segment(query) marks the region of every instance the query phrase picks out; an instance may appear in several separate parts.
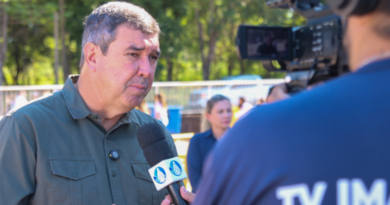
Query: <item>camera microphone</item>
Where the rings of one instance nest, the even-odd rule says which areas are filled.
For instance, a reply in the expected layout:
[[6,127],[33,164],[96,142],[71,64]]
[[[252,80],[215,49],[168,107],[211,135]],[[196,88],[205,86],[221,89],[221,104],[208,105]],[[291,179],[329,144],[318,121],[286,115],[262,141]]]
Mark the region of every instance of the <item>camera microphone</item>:
[[137,132],[137,138],[138,142],[143,150],[144,155],[147,161],[150,166],[149,172],[157,190],[159,191],[162,189],[167,187],[168,191],[172,198],[174,204],[179,205],[189,205],[189,203],[182,198],[180,194],[180,186],[179,182],[187,177],[182,164],[179,158],[175,157],[164,135],[162,130],[158,124],[154,123],[148,123],[139,128]]

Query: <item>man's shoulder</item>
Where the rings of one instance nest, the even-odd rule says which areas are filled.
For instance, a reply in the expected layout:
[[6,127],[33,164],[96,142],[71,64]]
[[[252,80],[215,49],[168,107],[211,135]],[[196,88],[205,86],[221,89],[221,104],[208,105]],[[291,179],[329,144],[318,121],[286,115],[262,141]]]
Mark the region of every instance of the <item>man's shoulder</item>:
[[[367,109],[368,104],[369,105],[376,100],[367,97],[370,92],[375,92],[376,88],[372,85],[362,85],[362,80],[367,78],[360,79],[361,76],[350,75],[332,81],[318,87],[310,91],[296,95],[289,99],[272,104],[254,107],[251,112],[241,119],[236,122],[230,133],[234,135],[242,135],[247,132],[249,138],[260,138],[256,137],[268,133],[267,140],[270,135],[287,138],[293,133],[299,133],[303,132],[303,126],[310,130],[315,128],[320,125],[325,126],[334,122],[334,119],[342,116],[345,118],[351,117],[355,109]],[[381,97],[386,99],[385,101],[390,103],[390,97]],[[383,102],[377,102],[377,106],[382,106]]]
[[[360,104],[364,105],[366,99],[368,99],[362,89],[366,90],[371,90],[375,89],[372,85],[365,85],[361,80],[364,80],[364,76],[349,75],[336,79],[325,84],[317,87],[310,91],[298,94],[289,99],[274,103],[255,107],[252,112],[245,117],[242,121],[250,121],[254,119],[267,119],[267,121],[274,120],[278,120],[282,117],[295,116],[298,114],[312,116],[318,114],[318,112],[336,112],[339,107],[352,103],[360,105]],[[362,101],[354,101],[359,99]]]

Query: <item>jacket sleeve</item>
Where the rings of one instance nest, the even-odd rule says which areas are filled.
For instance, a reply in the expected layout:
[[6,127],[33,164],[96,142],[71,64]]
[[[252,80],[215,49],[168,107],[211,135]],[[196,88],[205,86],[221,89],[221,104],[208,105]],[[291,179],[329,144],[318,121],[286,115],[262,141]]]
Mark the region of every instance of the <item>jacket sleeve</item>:
[[14,205],[19,205],[28,204],[30,197],[34,194],[36,185],[35,173],[36,163],[36,146],[33,133],[26,130],[26,126],[22,125],[14,116],[6,116],[0,123],[0,198],[1,204]]

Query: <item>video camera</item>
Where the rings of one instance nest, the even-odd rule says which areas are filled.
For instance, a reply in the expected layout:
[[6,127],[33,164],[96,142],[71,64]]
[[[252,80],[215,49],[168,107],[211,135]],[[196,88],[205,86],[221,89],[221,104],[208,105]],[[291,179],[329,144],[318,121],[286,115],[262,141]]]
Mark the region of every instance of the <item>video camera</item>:
[[271,8],[291,8],[307,19],[307,25],[300,27],[275,27],[259,26],[239,25],[236,43],[238,54],[241,59],[262,60],[263,67],[271,72],[284,72],[288,73],[285,78],[290,93],[298,92],[309,85],[336,77],[348,72],[347,59],[343,47],[342,39],[343,33],[343,27],[341,18],[333,13],[329,7],[321,4],[320,0],[266,0],[266,4]]

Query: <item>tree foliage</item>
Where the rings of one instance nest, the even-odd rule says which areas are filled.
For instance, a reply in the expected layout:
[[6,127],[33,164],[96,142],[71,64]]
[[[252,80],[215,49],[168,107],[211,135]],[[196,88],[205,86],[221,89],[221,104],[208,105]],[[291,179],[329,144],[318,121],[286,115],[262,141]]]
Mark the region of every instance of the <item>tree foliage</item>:
[[[302,25],[306,20],[289,10],[268,9],[263,0],[195,0],[191,1],[185,0],[132,0],[131,2],[144,8],[159,22],[162,32],[160,36],[160,46],[162,53],[156,72],[156,80],[163,81],[173,81],[212,79],[219,79],[227,75],[252,74],[260,75],[266,78],[275,77],[280,75],[267,72],[258,61],[242,61],[236,56],[235,45],[236,30],[240,24],[291,26]],[[8,49],[4,69],[6,84],[54,84],[54,13],[59,10],[58,0],[13,0],[7,2],[6,11],[9,15],[8,38]],[[107,1],[99,0],[65,0],[65,38],[66,62],[72,73],[78,73],[84,18],[94,9]],[[59,83],[63,83],[63,75],[60,71]]]

